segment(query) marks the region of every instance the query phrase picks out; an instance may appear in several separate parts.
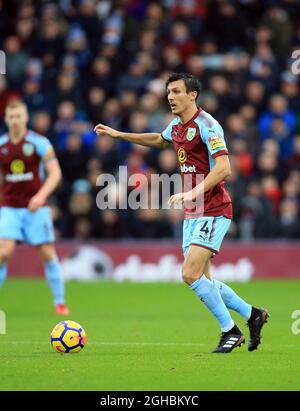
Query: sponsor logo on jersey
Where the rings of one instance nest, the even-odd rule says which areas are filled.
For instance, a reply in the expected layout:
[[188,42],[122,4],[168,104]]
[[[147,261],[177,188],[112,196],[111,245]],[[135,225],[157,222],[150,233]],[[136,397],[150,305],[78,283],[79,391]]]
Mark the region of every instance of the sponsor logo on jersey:
[[182,173],[194,173],[196,172],[196,168],[195,165],[189,166],[188,166],[185,164],[184,164],[180,166],[180,169]]
[[196,128],[188,128],[188,130],[186,136],[186,137],[188,141],[192,141],[196,134]]
[[29,143],[25,143],[22,147],[22,152],[23,150],[24,155],[28,156],[32,155],[34,151],[34,147],[33,145]]
[[177,153],[178,157],[179,164],[180,163],[184,163],[186,160],[187,159],[185,150],[182,148],[180,148]]
[[1,149],[1,153],[4,155],[7,155],[8,153],[8,148],[5,147]]
[[11,161],[10,168],[12,174],[7,174],[4,179],[8,182],[16,182],[29,181],[33,180],[34,177],[33,172],[29,171],[31,172],[24,173],[25,169],[25,165],[23,161],[18,159]]
[[211,149],[211,150],[215,150],[223,148],[225,149],[225,144],[221,137],[219,136],[214,136],[209,138],[209,142]]
[[23,161],[18,159],[14,160],[13,160],[10,165],[10,169],[13,174],[20,174],[24,172],[25,170],[25,165]]
[[8,182],[12,183],[19,182],[30,181],[34,179],[34,177],[33,172],[26,172],[28,173],[14,174],[8,174],[5,176],[5,180]]

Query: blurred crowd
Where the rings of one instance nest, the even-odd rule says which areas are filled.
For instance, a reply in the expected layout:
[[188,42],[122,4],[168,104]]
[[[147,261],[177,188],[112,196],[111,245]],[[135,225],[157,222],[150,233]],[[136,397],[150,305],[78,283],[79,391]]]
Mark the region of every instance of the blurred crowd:
[[[256,238],[300,238],[300,104],[298,64],[292,57],[293,51],[300,49],[300,9],[298,0],[235,0],[163,0],[159,1],[133,0],[62,0],[52,1],[14,0],[0,1],[0,48],[6,52],[6,75],[0,75],[0,130],[5,131],[3,116],[5,106],[10,99],[22,98],[28,106],[30,114],[30,127],[50,139],[56,150],[64,174],[64,182],[50,201],[58,237],[99,238],[181,238],[181,212],[174,210],[99,210],[96,205],[97,178],[105,173],[117,174],[119,165],[127,165],[129,174],[141,173],[149,179],[152,173],[178,173],[175,152],[171,149],[160,151],[96,136],[92,127],[100,122],[120,130],[134,132],[161,132],[172,118],[166,100],[165,82],[172,71],[187,71],[199,77],[203,86],[198,105],[214,116],[223,126],[230,153],[232,173],[226,182],[234,203],[234,218],[229,237],[250,241]],[[126,188],[122,191],[116,182],[117,196],[127,195]]]

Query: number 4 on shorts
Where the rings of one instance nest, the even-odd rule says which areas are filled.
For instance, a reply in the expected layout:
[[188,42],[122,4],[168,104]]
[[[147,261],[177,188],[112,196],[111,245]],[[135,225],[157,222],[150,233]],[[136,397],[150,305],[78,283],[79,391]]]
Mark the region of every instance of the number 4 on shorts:
[[206,241],[207,240],[208,240],[211,230],[211,225],[207,219],[203,224],[201,228],[199,230],[199,234],[202,239]]

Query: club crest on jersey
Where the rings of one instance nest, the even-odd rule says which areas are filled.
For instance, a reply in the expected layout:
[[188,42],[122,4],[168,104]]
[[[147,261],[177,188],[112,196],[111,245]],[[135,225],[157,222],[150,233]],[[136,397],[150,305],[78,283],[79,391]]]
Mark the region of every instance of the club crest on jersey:
[[177,153],[178,157],[179,164],[180,163],[184,163],[186,160],[187,159],[185,150],[182,148],[180,148]]
[[22,148],[24,155],[29,156],[33,154],[34,150],[34,146],[31,144],[27,143],[25,144],[24,144]]
[[194,140],[192,139],[195,137],[196,133],[196,128],[188,128],[187,134],[186,137],[188,141]]
[[219,136],[214,136],[209,138],[209,142],[211,150],[217,150],[215,149],[225,148],[225,144],[221,137]]

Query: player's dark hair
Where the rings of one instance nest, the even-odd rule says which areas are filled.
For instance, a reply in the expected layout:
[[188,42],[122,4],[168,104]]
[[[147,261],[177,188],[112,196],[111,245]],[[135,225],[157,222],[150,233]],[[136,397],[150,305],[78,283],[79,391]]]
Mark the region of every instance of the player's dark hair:
[[182,80],[183,80],[186,88],[187,93],[191,92],[192,91],[196,91],[197,93],[197,99],[199,95],[201,90],[201,84],[198,78],[191,74],[187,73],[172,73],[171,75],[166,82],[166,88],[171,83],[175,81]]

